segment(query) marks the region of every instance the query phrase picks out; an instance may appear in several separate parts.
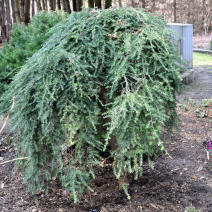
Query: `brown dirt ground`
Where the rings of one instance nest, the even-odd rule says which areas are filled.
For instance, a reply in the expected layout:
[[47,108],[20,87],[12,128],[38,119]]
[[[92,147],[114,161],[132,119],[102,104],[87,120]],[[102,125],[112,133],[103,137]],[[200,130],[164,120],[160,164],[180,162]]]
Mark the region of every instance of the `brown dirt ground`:
[[[147,212],[174,211],[178,212],[185,211],[185,207],[194,207],[203,212],[212,212],[212,157],[209,162],[206,157],[206,147],[204,143],[212,137],[212,116],[200,118],[196,112],[197,106],[190,103],[186,105],[182,105],[178,108],[178,112],[181,122],[181,132],[175,131],[170,139],[165,136],[165,143],[171,157],[161,156],[155,160],[155,167],[153,170],[144,165],[144,175],[137,181],[130,179],[131,186],[129,190],[132,200],[128,201],[122,191],[119,191],[117,182],[113,176],[110,164],[103,168],[96,169],[97,175],[97,179],[92,182],[95,193],[86,192],[82,198],[80,203],[75,205],[70,198],[70,194],[66,193],[59,185],[56,181],[52,181],[48,195],[43,192],[34,197],[26,193],[25,185],[21,185],[21,174],[17,173],[13,176],[14,163],[10,163],[0,166],[0,211],[5,212],[20,212],[24,211],[29,212],[33,211],[48,212],[87,212],[93,209],[104,212],[109,211],[130,211]],[[8,144],[7,134],[3,134],[0,139],[0,157],[5,161],[15,158],[15,147],[9,147]]]
[[[132,212],[184,212],[186,208],[195,208],[199,211],[204,212],[212,212],[212,158],[208,161],[206,155],[206,149],[205,142],[212,140],[212,118],[210,109],[201,107],[194,104],[193,101],[187,101],[182,97],[182,101],[178,108],[178,112],[181,123],[181,131],[174,131],[173,135],[169,138],[164,134],[165,144],[171,157],[161,156],[155,160],[155,167],[152,171],[148,166],[144,166],[144,171],[143,176],[137,181],[130,179],[130,187],[129,192],[132,198],[129,202],[121,190],[119,192],[118,184],[113,175],[110,163],[104,168],[96,168],[97,179],[92,182],[92,186],[95,192],[91,193],[87,192],[82,196],[80,203],[74,205],[69,194],[55,181],[52,180],[48,195],[42,192],[35,196],[28,195],[26,191],[26,186],[22,184],[21,173],[18,172],[14,174],[14,162],[0,165],[0,212],[88,212],[92,210],[99,212],[121,212],[125,211]],[[10,137],[7,129],[3,135],[0,135],[0,163],[15,158],[15,147],[10,147]],[[193,83],[190,88],[195,92],[196,86],[192,87]],[[0,127],[2,124],[2,120],[0,120]]]

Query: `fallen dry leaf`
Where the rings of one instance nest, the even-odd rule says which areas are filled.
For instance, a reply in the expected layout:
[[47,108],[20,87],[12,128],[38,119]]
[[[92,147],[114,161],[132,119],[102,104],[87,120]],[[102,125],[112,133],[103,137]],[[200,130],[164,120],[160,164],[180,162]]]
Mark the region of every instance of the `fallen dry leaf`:
[[155,205],[151,203],[150,202],[150,206],[153,208],[157,209],[159,208]]
[[102,207],[100,212],[108,212],[108,210],[104,207]]
[[139,212],[143,212],[142,206],[139,206],[138,209]]

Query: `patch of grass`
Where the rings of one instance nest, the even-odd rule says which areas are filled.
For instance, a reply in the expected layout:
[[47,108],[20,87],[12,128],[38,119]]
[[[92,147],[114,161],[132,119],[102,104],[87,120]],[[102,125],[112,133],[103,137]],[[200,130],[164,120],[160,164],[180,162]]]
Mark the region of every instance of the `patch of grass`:
[[193,55],[193,65],[195,66],[208,65],[212,65],[212,55],[205,54],[201,53],[194,52]]

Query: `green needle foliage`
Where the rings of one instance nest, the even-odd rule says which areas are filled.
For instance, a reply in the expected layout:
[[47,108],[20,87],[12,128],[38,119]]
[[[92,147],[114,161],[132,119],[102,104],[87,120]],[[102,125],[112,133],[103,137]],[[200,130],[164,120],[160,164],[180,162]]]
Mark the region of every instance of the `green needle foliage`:
[[[127,174],[134,174],[136,180],[142,173],[143,156],[147,155],[151,166],[151,158],[157,151],[158,147],[165,152],[165,148],[161,139],[162,129],[174,123],[176,115],[175,109],[176,107],[175,92],[180,90],[182,84],[179,72],[181,62],[171,38],[171,34],[164,21],[143,11],[130,8],[100,10],[85,10],[71,15],[64,21],[55,26],[51,31],[52,35],[39,51],[30,58],[15,77],[8,92],[4,96],[2,100],[6,104],[15,96],[16,104],[12,113],[11,121],[16,138],[19,156],[25,156],[29,159],[21,162],[24,172],[24,178],[33,193],[40,189],[50,181],[53,176],[60,179],[63,186],[72,191],[75,202],[86,187],[91,190],[89,186],[90,179],[96,175],[94,167],[102,162],[101,151],[107,151],[114,160],[113,165],[114,173],[117,179]],[[123,188],[127,194],[127,186],[124,182]]]
[[64,15],[53,12],[44,12],[44,11],[33,17],[30,24],[26,26],[23,24],[18,24],[14,25],[12,30],[11,30],[9,43],[5,43],[3,48],[0,52],[0,95],[4,92],[8,85],[11,81],[15,74],[18,73],[23,64],[27,61],[27,59],[33,55],[37,50],[41,48],[42,44],[50,37],[51,33],[48,33],[51,27],[52,27],[62,20]]

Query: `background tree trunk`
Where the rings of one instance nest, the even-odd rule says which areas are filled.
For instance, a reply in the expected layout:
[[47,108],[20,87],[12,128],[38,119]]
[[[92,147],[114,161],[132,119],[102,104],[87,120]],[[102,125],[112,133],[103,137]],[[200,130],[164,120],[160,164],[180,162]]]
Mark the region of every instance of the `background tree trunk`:
[[38,11],[42,10],[41,4],[40,0],[36,0],[37,9]]
[[16,16],[18,24],[19,23],[21,22],[20,8],[20,0],[15,0]]
[[112,0],[105,0],[105,9],[110,8],[112,4]]
[[78,0],[77,3],[77,11],[81,11],[82,9],[83,4],[83,0]]
[[10,4],[9,0],[5,1],[6,2],[6,6],[5,4],[6,8],[6,19],[7,23],[6,21],[6,27],[7,41],[9,41],[9,31],[10,31],[12,27],[12,23],[10,9]]
[[41,0],[41,4],[42,10],[46,10],[46,4],[45,0]]
[[31,0],[26,0],[25,3],[25,10],[24,8],[25,14],[25,21],[24,19],[25,24],[28,24],[30,21],[30,10]]
[[156,4],[155,0],[152,0],[152,7],[151,11],[154,13],[156,8]]
[[33,17],[35,14],[35,0],[32,0],[31,7],[31,16]]
[[119,7],[122,7],[122,0],[119,0]]
[[56,4],[57,10],[61,10],[61,0],[57,0]]
[[49,0],[49,2],[50,10],[55,11],[56,9],[56,0]]
[[145,8],[146,6],[146,1],[144,0],[140,0],[142,4],[142,8]]
[[25,18],[25,14],[24,16],[25,10],[24,12],[25,6],[25,0],[20,0],[20,12],[21,22],[24,22]]
[[177,5],[176,0],[173,0],[173,5],[174,19],[174,23],[178,22],[177,21]]
[[95,7],[100,8],[102,8],[101,1],[102,0],[95,0]]
[[135,7],[135,1],[133,0],[131,0],[131,5],[134,9]]
[[[63,0],[63,5],[64,11],[70,14],[71,12],[70,1],[68,0]],[[73,4],[74,4],[74,2],[76,3],[75,4],[77,3],[75,1],[76,1],[78,1],[78,0],[73,0]],[[73,10],[75,11],[74,8]]]
[[73,0],[73,11],[80,11],[82,8],[83,3],[82,0]]
[[7,40],[7,34],[5,15],[5,9],[4,0],[0,0],[0,20],[1,32],[1,36],[3,41]]
[[44,5],[43,8],[45,9],[42,9],[48,11],[48,4],[47,0],[42,0],[42,4]]
[[13,0],[11,0],[12,14],[13,19],[13,23],[16,23],[17,22],[16,18],[16,14],[17,12],[15,6],[15,1]]
[[88,7],[93,8],[94,8],[94,0],[88,0]]
[[77,0],[72,0],[73,6],[73,11],[77,11]]
[[210,30],[212,31],[212,0],[210,0],[209,3],[210,6],[211,4],[210,9],[210,16],[209,29]]

